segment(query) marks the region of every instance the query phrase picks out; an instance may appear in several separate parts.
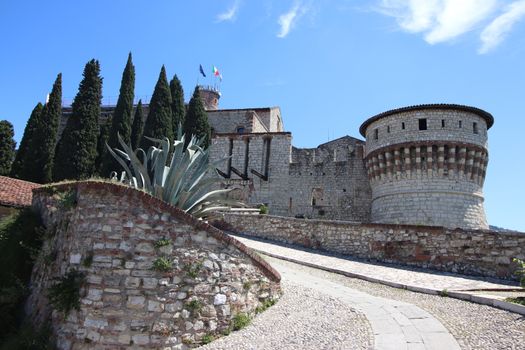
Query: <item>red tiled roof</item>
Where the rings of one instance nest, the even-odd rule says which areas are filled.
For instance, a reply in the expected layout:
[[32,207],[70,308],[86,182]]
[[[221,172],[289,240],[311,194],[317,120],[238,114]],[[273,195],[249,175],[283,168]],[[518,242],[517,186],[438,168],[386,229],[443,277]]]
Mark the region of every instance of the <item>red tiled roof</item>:
[[21,207],[31,206],[32,196],[32,190],[37,187],[42,185],[30,182],[7,177],[3,176],[0,176],[0,205],[4,206]]

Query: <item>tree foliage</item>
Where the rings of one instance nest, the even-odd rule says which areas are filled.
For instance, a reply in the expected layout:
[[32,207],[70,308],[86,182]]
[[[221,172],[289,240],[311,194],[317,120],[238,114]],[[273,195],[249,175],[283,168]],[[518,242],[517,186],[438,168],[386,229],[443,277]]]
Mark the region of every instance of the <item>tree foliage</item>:
[[14,131],[13,126],[10,122],[6,120],[2,120],[0,123],[0,175],[7,175],[10,173],[11,167],[15,154],[15,148],[16,144],[14,140]]
[[29,157],[33,147],[35,147],[34,137],[38,130],[40,123],[41,114],[44,106],[39,102],[34,108],[28,120],[18,149],[11,170],[10,176],[16,178],[29,181],[32,181],[34,172],[32,168],[34,165]]
[[[127,143],[130,142],[131,132],[131,123],[134,97],[135,75],[135,68],[132,61],[132,56],[130,52],[128,58],[122,77],[119,96],[113,115],[112,122],[108,135],[109,135],[108,144],[111,147],[115,147],[118,145],[117,134],[119,134]],[[100,166],[101,175],[106,176],[112,171],[117,168],[118,164],[112,156],[106,152],[106,148],[104,147],[98,150],[104,152],[99,157],[102,163]]]
[[35,142],[34,149],[35,153],[31,161],[35,162],[35,175],[34,182],[41,183],[47,183],[52,181],[52,174],[54,157],[57,140],[58,130],[59,125],[62,114],[62,75],[60,72],[55,81],[49,98],[42,111],[39,128]]
[[185,118],[184,132],[189,135],[194,135],[203,141],[203,147],[206,148],[209,146],[211,138],[211,128],[209,124],[207,115],[204,106],[200,97],[199,87],[197,86],[194,91],[192,98],[190,100]]
[[72,105],[72,115],[68,120],[61,139],[57,146],[54,168],[54,180],[73,179],[81,179],[91,177],[95,170],[95,163],[97,156],[97,144],[99,131],[98,120],[102,95],[102,77],[100,77],[100,66],[97,60],[93,59],[86,64],[83,74],[83,79],[80,84],[78,92]]
[[142,137],[144,124],[143,121],[143,113],[142,102],[143,101],[139,100],[138,104],[137,104],[133,120],[132,130],[131,133],[131,144],[133,148],[134,149],[138,148],[140,144],[140,141]]
[[[162,66],[149,106],[149,112],[144,126],[143,135],[148,137],[160,139],[166,137],[172,140],[174,135],[173,130],[173,126],[171,106],[171,95],[164,66]],[[146,149],[153,145],[153,142],[143,137],[141,141],[141,148]]]
[[172,101],[171,107],[173,118],[173,122],[172,126],[174,134],[178,131],[179,127],[184,125],[185,113],[184,94],[182,86],[180,81],[175,74],[170,83],[170,89]]
[[97,153],[96,168],[97,166],[96,172],[101,176],[108,176],[112,170],[108,171],[110,172],[105,171],[104,166],[103,157],[107,155],[111,156],[107,151],[106,145],[108,142],[111,128],[112,124],[112,117],[108,117],[108,119],[105,124],[101,124],[98,138],[97,147]]

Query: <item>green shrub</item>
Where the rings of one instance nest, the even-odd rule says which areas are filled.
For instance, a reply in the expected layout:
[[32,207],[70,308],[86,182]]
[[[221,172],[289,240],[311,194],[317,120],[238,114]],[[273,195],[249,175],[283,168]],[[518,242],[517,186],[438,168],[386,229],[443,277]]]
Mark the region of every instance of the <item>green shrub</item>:
[[18,331],[23,319],[23,304],[28,292],[27,288],[35,259],[40,251],[45,231],[41,225],[41,220],[35,213],[28,209],[17,211],[11,215],[0,220],[0,344],[8,337],[13,337]]
[[185,270],[188,277],[192,278],[196,278],[198,275],[202,267],[202,263],[200,262],[196,262],[198,263],[190,264],[185,266]]
[[64,210],[68,210],[75,207],[77,203],[76,195],[76,191],[72,190],[65,192],[60,192],[58,193],[59,201],[59,206]]
[[91,267],[93,260],[94,255],[93,251],[88,251],[90,252],[87,252],[85,257],[82,263],[83,266],[87,268]]
[[153,263],[153,269],[158,271],[165,272],[170,271],[172,268],[172,263],[169,258],[163,257],[158,257]]
[[157,240],[154,244],[156,248],[160,248],[161,247],[170,245],[172,243],[170,239],[162,238],[164,239],[161,239]]
[[56,349],[51,339],[51,329],[48,323],[46,324],[36,331],[33,326],[27,322],[22,325],[18,331],[18,332],[10,335],[0,343],[0,350],[52,350]]
[[260,313],[264,312],[266,310],[270,307],[274,305],[277,301],[276,299],[266,299],[261,305],[257,307],[255,311],[257,314]]
[[246,291],[250,290],[251,286],[252,288],[252,283],[251,281],[247,281],[243,283],[243,289]]
[[194,314],[198,313],[202,308],[203,305],[202,304],[199,300],[195,299],[194,299],[189,302],[185,304],[185,308]]
[[215,338],[213,334],[207,334],[203,336],[201,340],[202,344],[207,344],[212,342]]
[[80,310],[80,290],[85,280],[85,274],[73,269],[64,276],[54,280],[58,281],[55,284],[48,288],[48,296],[50,304],[58,311],[62,312],[67,316],[72,309]]
[[513,298],[506,298],[505,301],[518,304],[525,306],[525,297],[517,297]]
[[520,278],[520,283],[521,287],[525,288],[525,263],[523,260],[516,258],[515,257],[512,261],[519,266],[518,267],[514,274]]
[[268,207],[265,205],[263,204],[259,206],[259,214],[264,215],[268,214]]
[[237,331],[245,327],[250,324],[251,319],[250,318],[246,313],[237,313],[233,318],[233,330]]

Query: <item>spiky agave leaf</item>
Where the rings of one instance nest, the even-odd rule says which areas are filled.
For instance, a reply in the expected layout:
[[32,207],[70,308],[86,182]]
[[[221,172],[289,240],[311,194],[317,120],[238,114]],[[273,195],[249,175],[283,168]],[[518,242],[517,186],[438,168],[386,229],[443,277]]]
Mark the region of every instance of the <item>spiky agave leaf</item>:
[[[207,217],[217,210],[225,210],[235,206],[245,206],[241,202],[232,199],[227,196],[234,189],[218,189],[220,180],[217,174],[209,174],[215,171],[216,166],[222,162],[226,161],[229,157],[209,163],[209,150],[201,147],[203,140],[193,136],[185,148],[185,136],[179,130],[177,139],[172,144],[168,138],[160,139],[145,137],[154,143],[146,152],[140,148],[135,151],[118,136],[119,142],[122,150],[108,148],[110,152],[124,169],[132,185],[149,193],[179,208],[192,215],[199,217]],[[171,151],[170,166],[166,166]]]

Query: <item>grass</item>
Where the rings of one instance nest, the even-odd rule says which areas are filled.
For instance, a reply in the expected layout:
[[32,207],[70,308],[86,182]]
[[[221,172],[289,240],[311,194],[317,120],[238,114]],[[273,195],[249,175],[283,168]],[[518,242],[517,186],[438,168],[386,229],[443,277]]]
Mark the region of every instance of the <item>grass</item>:
[[190,264],[186,265],[185,267],[186,275],[191,278],[196,278],[198,275],[202,267],[202,263],[200,262],[196,262],[198,263]]
[[195,299],[194,299],[189,302],[185,304],[185,308],[189,310],[193,314],[197,313],[201,310],[203,305],[202,304],[199,300]]
[[156,248],[160,248],[161,247],[170,245],[173,242],[169,239],[163,238],[164,239],[160,239],[155,242],[154,245]]
[[167,272],[171,270],[172,268],[172,264],[171,260],[165,257],[158,257],[153,263],[153,269],[162,272]]
[[525,306],[525,297],[517,297],[513,298],[506,298],[505,301],[521,305]]
[[206,344],[210,343],[215,339],[214,335],[210,334],[207,334],[203,336],[201,340],[202,344]]
[[251,321],[251,319],[248,314],[242,313],[237,313],[233,318],[233,330],[237,331],[249,325]]
[[258,314],[263,312],[269,308],[270,307],[274,305],[278,301],[275,299],[267,299],[259,306],[255,309],[255,312]]

